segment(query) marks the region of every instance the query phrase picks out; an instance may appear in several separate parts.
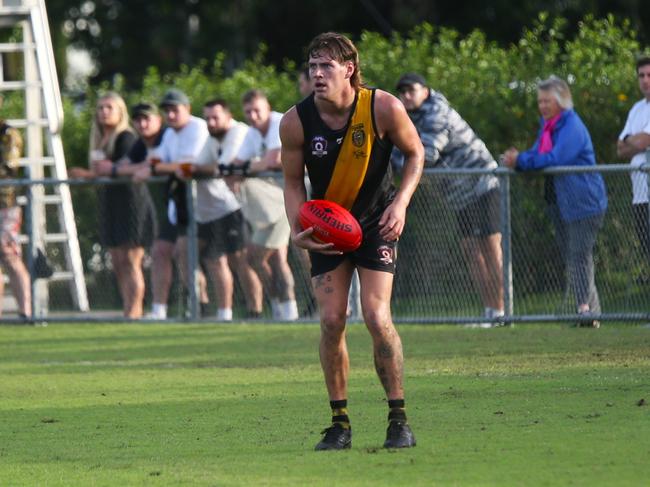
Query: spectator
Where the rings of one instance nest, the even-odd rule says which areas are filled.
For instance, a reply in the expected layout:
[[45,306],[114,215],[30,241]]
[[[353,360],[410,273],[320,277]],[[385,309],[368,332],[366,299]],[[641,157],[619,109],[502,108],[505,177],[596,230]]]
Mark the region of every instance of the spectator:
[[[636,65],[639,87],[644,97],[634,105],[630,111],[625,125],[619,137],[617,145],[617,153],[619,157],[631,159],[630,165],[638,167],[646,163],[646,152],[650,147],[650,56],[639,59]],[[647,172],[636,171],[631,173],[633,197],[632,203],[636,232],[642,247],[650,259],[650,228],[649,223],[650,217],[648,207],[648,176]]]
[[[150,200],[140,187],[129,184],[113,184],[100,187],[98,191],[100,219],[100,239],[103,245],[108,248],[123,303],[124,317],[138,319],[142,316],[145,287],[142,265],[144,254],[144,247],[151,244],[152,236],[152,216]],[[117,163],[126,156],[136,140],[136,136],[129,124],[129,117],[125,103],[121,96],[112,91],[98,98],[96,113],[91,127],[90,140],[89,169],[74,168],[70,171],[73,176],[89,178],[99,176],[101,169],[108,163],[112,165],[111,174],[117,175]]]
[[[249,318],[261,316],[263,294],[262,285],[256,273],[249,265],[245,249],[245,223],[240,203],[224,181],[213,177],[219,165],[231,162],[235,157],[248,130],[246,124],[233,120],[228,104],[223,100],[210,100],[203,106],[203,113],[210,135],[197,159],[189,169],[194,175],[205,177],[197,183],[197,196],[195,213],[198,224],[199,249],[203,264],[212,280],[217,294],[217,321],[232,321],[232,314],[234,282],[230,266],[234,268],[242,285],[245,294]],[[179,248],[180,253],[187,252],[187,249]],[[184,173],[180,170],[179,177]]]
[[[234,188],[241,198],[244,215],[252,228],[251,243],[248,250],[252,266],[261,278],[267,292],[271,299],[272,310],[274,319],[293,321],[298,318],[298,313],[294,287],[294,278],[287,259],[290,230],[284,207],[283,189],[276,178],[256,178],[245,178],[240,187],[235,181]],[[281,113],[271,111],[271,107],[265,94],[259,90],[251,90],[243,96],[243,109],[250,127],[233,165],[249,164],[249,172],[281,171],[279,125],[282,117]]]
[[302,98],[306,97],[312,93],[313,89],[309,75],[309,68],[305,64],[299,72],[298,79],[298,87],[300,95]]
[[[499,318],[504,315],[503,269],[500,224],[500,198],[498,178],[490,174],[477,176],[455,177],[445,181],[444,190],[448,201],[455,214],[461,236],[461,245],[471,277],[484,305],[485,317],[489,319]],[[470,126],[450,105],[444,96],[428,87],[424,78],[415,72],[402,75],[397,84],[398,94],[417,130],[425,149],[425,167],[464,169],[495,169],[497,164],[482,140],[478,138]],[[395,148],[393,154],[393,164],[399,168],[404,158]],[[493,321],[479,324],[485,327],[493,326]]]
[[[32,314],[31,301],[31,286],[29,273],[22,260],[22,250],[18,238],[22,222],[22,212],[16,201],[16,188],[9,186],[2,186],[0,190],[0,265],[8,274],[9,280],[13,295],[17,303],[19,317],[24,320],[30,319]],[[0,179],[15,179],[18,175],[18,162],[23,146],[22,138],[18,130],[8,125],[4,120],[0,118]],[[2,312],[2,298],[4,294],[4,279],[0,270],[0,316]],[[0,95],[0,108],[2,105],[2,99]]]
[[[159,160],[158,149],[166,128],[163,124],[162,118],[156,106],[148,103],[139,103],[131,108],[131,117],[133,125],[139,137],[126,156],[116,166],[109,161],[100,162],[95,168],[99,175],[105,176],[114,175],[123,177],[132,176],[140,170],[148,168],[152,160]],[[153,202],[148,187],[140,183],[135,183],[135,188],[142,193],[141,199],[144,213],[146,207],[146,213],[152,216],[148,217],[154,224],[152,234],[156,235],[152,249],[152,259],[151,274],[164,272],[166,266],[171,280],[171,258],[166,260],[160,256],[172,255],[176,234],[176,229],[169,221],[167,217],[167,196],[160,184],[153,187],[154,200]],[[157,214],[157,219],[152,215]]]
[[[169,230],[168,240],[161,241],[154,247],[152,272],[153,294],[152,310],[146,317],[150,319],[167,319],[169,293],[172,281],[172,258],[176,256],[182,277],[186,280],[187,255],[182,252],[175,251],[175,240],[186,240],[186,236],[177,235],[179,229],[177,225],[186,226],[186,213],[184,203],[184,184],[173,176],[183,163],[195,161],[209,135],[205,121],[191,114],[190,100],[184,92],[172,88],[163,97],[160,103],[168,130],[165,131],[157,151],[162,163],[145,165],[134,174],[135,181],[144,180],[153,175],[171,175],[168,185],[169,192],[182,195],[175,200],[169,198],[167,210],[167,219],[172,226]],[[208,300],[205,278],[201,272],[199,279],[200,294],[199,299],[204,310]],[[177,248],[187,248],[186,242],[182,242]]]
[[[580,319],[576,325],[598,328],[600,324],[592,316],[602,313],[595,281],[593,251],[598,231],[602,226],[607,204],[606,190],[602,176],[598,173],[570,173],[555,175],[548,179],[545,188],[545,199],[548,205],[548,214],[555,227],[555,238],[565,261],[570,286],[573,290]],[[586,127],[573,108],[572,96],[568,84],[554,75],[538,84],[538,105],[541,116],[538,138],[532,148],[523,152],[511,147],[504,154],[504,165],[524,171],[542,169],[555,166],[594,166],[596,162],[591,137]]]

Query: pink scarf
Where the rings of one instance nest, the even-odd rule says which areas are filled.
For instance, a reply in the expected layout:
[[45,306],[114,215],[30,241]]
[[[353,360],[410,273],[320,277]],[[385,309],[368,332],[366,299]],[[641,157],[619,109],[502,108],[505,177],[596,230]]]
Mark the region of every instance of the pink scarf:
[[538,152],[541,154],[547,153],[551,151],[553,147],[552,137],[552,133],[562,114],[561,113],[550,119],[545,120],[540,141],[538,148]]

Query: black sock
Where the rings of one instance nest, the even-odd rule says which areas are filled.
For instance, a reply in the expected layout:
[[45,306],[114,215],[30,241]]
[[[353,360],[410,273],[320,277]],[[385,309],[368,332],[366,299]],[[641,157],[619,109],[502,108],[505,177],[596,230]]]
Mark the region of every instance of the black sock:
[[405,403],[404,399],[393,399],[388,401],[389,410],[388,421],[393,421],[406,422],[407,420],[405,410]]
[[332,424],[340,424],[344,429],[348,429],[351,427],[347,408],[347,399],[342,400],[330,401],[330,405],[332,412]]

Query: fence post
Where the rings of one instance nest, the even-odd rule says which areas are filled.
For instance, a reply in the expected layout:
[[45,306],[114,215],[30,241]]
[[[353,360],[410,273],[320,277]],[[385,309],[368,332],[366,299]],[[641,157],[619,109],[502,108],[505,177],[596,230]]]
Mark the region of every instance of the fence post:
[[188,245],[187,251],[188,253],[188,277],[189,311],[189,319],[196,320],[199,316],[199,282],[198,275],[199,269],[197,227],[195,217],[195,204],[196,200],[197,184],[193,178],[186,182],[186,196],[188,219],[187,235]]
[[25,233],[28,237],[27,246],[27,262],[30,281],[30,304],[32,312],[32,319],[36,316],[37,304],[37,287],[35,277],[34,258],[36,250],[34,239],[33,199],[32,183],[27,187],[26,196],[26,204],[24,214],[23,214],[25,222]]
[[514,310],[513,301],[512,257],[511,238],[511,202],[510,197],[511,193],[510,184],[511,171],[503,171],[500,178],[502,227],[501,231],[502,235],[503,282],[504,290],[504,322],[509,323]]
[[645,169],[645,174],[646,178],[648,202],[646,203],[648,207],[648,229],[650,229],[650,147],[648,147],[645,154],[646,158],[646,163],[643,165]]

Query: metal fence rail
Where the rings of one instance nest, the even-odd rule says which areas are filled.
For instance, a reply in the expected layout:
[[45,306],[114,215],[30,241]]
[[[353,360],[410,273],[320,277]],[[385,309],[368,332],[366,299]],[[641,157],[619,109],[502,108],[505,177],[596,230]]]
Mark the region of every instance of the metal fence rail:
[[[409,208],[405,233],[400,240],[398,266],[393,295],[393,313],[395,322],[450,323],[485,322],[482,301],[474,285],[466,248],[462,248],[453,202],[445,197],[445,188],[456,178],[478,178],[490,173],[499,179],[500,205],[498,209],[502,239],[503,268],[502,275],[506,322],[552,322],[577,320],[576,311],[552,224],[545,212],[543,193],[544,178],[552,175],[582,172],[600,172],[605,180],[609,201],[603,227],[598,234],[594,255],[596,280],[603,312],[597,318],[603,321],[650,321],[650,256],[644,250],[635,233],[631,202],[630,172],[634,170],[650,171],[650,163],[638,170],[626,165],[601,165],[594,167],[560,167],[533,173],[521,173],[501,167],[491,171],[475,170],[427,169]],[[49,282],[49,315],[37,318],[49,321],[127,321],[121,317],[121,303],[107,250],[99,244],[97,193],[103,185],[125,183],[111,178],[92,181],[67,181],[72,192],[91,310],[88,314],[75,312],[67,288],[55,280]],[[193,215],[190,210],[189,242],[190,282],[186,291],[176,272],[171,292],[169,321],[194,320],[212,321],[210,317],[200,317],[194,277],[200,261]],[[304,319],[315,320],[308,273],[294,249],[290,249],[289,258],[296,283],[296,295]],[[54,179],[0,181],[0,186],[54,185],[62,182]],[[45,249],[51,264],[56,268],[61,265],[62,253],[56,242],[50,242]],[[234,320],[244,319],[245,310],[241,286],[236,282]],[[5,310],[0,321],[15,322],[10,296],[5,296]],[[28,243],[31,231],[28,220],[24,225],[23,245]],[[148,288],[151,260],[147,255],[144,265]],[[152,192],[163,183],[159,177],[149,185]],[[195,190],[186,192],[191,205],[195,204]],[[266,302],[262,320],[272,320]],[[150,307],[150,293],[147,289],[146,307]],[[211,314],[217,304],[211,303]]]

